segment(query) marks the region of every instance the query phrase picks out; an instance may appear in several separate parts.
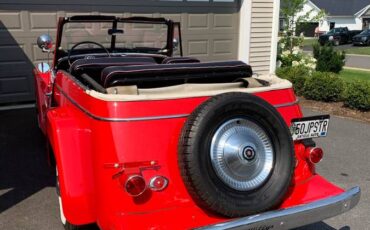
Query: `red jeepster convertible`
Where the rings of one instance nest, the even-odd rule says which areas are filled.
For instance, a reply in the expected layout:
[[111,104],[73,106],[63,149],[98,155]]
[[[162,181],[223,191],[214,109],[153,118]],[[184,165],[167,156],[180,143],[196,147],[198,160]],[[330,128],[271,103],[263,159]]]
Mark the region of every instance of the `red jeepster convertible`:
[[192,57],[182,57],[180,24],[161,18],[121,18],[110,16],[74,16],[60,19],[55,46],[51,43],[50,36],[44,35],[39,37],[38,44],[44,51],[54,54],[53,64],[40,63],[34,71],[37,90],[37,104],[39,125],[48,140],[50,163],[55,162],[61,218],[66,229],[79,229],[89,224],[96,224],[102,229],[288,229],[316,222],[346,212],[355,206],[360,198],[360,189],[356,187],[346,191],[329,182],[315,172],[315,165],[323,156],[323,150],[316,146],[312,138],[326,136],[329,122],[329,116],[303,117],[290,82],[273,76],[254,76],[250,66],[240,61],[202,62]]

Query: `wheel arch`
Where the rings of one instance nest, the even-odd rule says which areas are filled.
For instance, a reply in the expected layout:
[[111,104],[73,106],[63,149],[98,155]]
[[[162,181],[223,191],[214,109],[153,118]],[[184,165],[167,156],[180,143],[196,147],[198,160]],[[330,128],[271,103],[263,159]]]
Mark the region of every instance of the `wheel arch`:
[[92,223],[96,221],[94,205],[94,186],[91,151],[91,131],[87,124],[67,110],[62,108],[51,109],[47,114],[47,133],[49,144],[57,166],[59,182],[59,191],[62,198],[64,214],[70,223],[78,225],[82,225]]

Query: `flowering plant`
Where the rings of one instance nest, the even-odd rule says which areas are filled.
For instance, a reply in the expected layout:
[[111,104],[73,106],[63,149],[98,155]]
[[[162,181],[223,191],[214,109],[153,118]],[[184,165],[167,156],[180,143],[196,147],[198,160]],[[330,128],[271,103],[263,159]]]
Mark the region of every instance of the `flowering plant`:
[[280,40],[279,45],[279,53],[278,55],[279,67],[288,67],[295,66],[293,67],[300,66],[305,67],[311,70],[315,70],[316,66],[316,59],[313,57],[309,55],[304,53],[300,46],[302,45],[303,41],[304,38],[302,36],[298,38],[296,37],[290,37],[291,39],[287,38],[289,37],[284,37]]

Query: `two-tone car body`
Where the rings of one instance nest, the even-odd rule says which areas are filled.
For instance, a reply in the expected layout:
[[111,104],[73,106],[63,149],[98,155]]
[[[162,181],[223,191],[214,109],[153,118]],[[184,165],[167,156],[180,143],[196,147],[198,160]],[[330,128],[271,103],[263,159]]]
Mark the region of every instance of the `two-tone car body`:
[[119,18],[111,16],[75,16],[59,19],[56,42],[53,49],[48,35],[40,37],[38,43],[44,51],[55,53],[51,68],[45,63],[41,63],[34,71],[36,85],[39,126],[46,136],[51,162],[55,162],[61,218],[66,229],[79,229],[87,224],[96,224],[102,229],[288,229],[316,222],[348,211],[358,203],[361,190],[357,187],[345,191],[316,173],[315,166],[323,156],[323,152],[311,139],[327,135],[329,116],[304,118],[290,82],[271,75],[253,76],[251,67],[240,61],[202,62],[192,57],[182,57],[180,25],[164,18]]

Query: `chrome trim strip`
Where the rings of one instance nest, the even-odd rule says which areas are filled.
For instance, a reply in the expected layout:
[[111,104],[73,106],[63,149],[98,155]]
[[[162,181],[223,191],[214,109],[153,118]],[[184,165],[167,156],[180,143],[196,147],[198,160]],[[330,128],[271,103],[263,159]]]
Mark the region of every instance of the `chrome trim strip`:
[[355,187],[338,195],[316,201],[306,204],[296,206],[289,208],[273,211],[271,211],[255,215],[241,218],[227,222],[221,223],[196,229],[209,230],[221,230],[225,229],[242,230],[250,230],[265,229],[282,230],[295,228],[318,222],[325,219],[336,216],[348,211],[357,205],[360,199],[361,191],[359,187]]
[[[102,121],[115,122],[125,122],[142,121],[159,120],[163,119],[167,119],[184,118],[189,116],[191,114],[179,114],[173,115],[153,116],[142,117],[126,118],[111,118],[103,117],[95,115],[80,105],[73,99],[66,94],[62,89],[62,87],[57,84],[54,84],[61,93],[64,96],[74,105],[87,115],[94,119]],[[279,108],[292,106],[298,104],[299,100],[297,98],[296,101],[292,102],[275,105],[274,106],[275,108]]]
[[274,105],[275,108],[279,108],[292,106],[298,104],[299,103],[299,99],[297,98],[294,102],[290,102],[276,105]]
[[110,118],[98,116],[93,114],[89,111],[80,105],[73,99],[66,94],[59,85],[55,84],[55,85],[61,93],[64,96],[74,105],[87,115],[94,119],[102,121],[115,122],[125,122],[142,121],[157,120],[166,119],[183,118],[188,116],[188,114],[179,114],[173,115],[155,116],[140,117],[128,118]]

